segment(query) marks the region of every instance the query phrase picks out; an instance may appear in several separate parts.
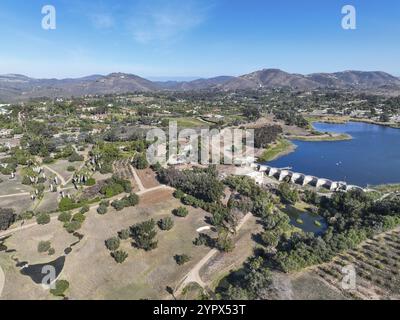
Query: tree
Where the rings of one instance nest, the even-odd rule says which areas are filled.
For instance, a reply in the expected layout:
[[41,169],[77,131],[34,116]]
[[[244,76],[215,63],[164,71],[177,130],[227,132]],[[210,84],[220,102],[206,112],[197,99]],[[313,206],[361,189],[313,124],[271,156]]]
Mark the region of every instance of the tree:
[[51,247],[51,242],[49,241],[40,241],[38,245],[38,252],[41,253],[48,252]]
[[105,242],[105,244],[108,250],[113,251],[117,250],[119,248],[120,244],[120,239],[116,237],[114,237],[107,239]]
[[80,209],[80,213],[83,214],[84,214],[90,211],[90,209],[89,205],[85,205]]
[[9,208],[0,208],[0,230],[6,230],[16,221],[16,217],[17,217],[13,209]]
[[81,224],[80,222],[76,221],[72,221],[67,223],[66,224],[65,222],[64,227],[68,233],[73,233],[80,229],[82,225]]
[[217,240],[216,245],[219,250],[226,252],[232,252],[235,247],[235,246],[230,234],[229,233],[225,228],[221,228],[219,231]]
[[128,256],[128,254],[124,251],[120,250],[118,251],[112,252],[111,254],[115,261],[120,264],[124,262]]
[[284,182],[279,185],[279,191],[283,202],[294,204],[298,201],[299,201],[299,196],[298,191],[294,188],[291,187],[288,182]]
[[129,239],[130,235],[130,230],[128,229],[123,229],[125,230],[120,230],[122,231],[118,232],[118,235],[121,240],[125,240]]
[[137,247],[146,250],[144,251],[149,251],[154,249],[158,246],[158,241],[154,240],[157,234],[155,227],[155,221],[153,219],[131,226],[131,233]]
[[138,153],[134,158],[132,164],[135,168],[141,170],[141,169],[145,169],[149,167],[149,164],[145,155],[141,153]]
[[97,213],[101,215],[103,215],[107,213],[108,209],[108,207],[103,205],[100,205],[97,209]]
[[77,213],[73,216],[72,221],[80,222],[78,223],[82,224],[85,221],[86,217],[81,213]]
[[58,220],[64,223],[70,222],[72,218],[72,214],[69,212],[63,212],[58,216]]
[[174,224],[174,223],[171,217],[165,217],[167,218],[160,219],[158,223],[159,228],[162,230],[166,231],[171,230]]
[[49,214],[45,213],[40,213],[42,214],[37,215],[36,220],[39,225],[44,225],[50,223],[50,221],[51,219]]
[[180,207],[178,208],[173,210],[173,214],[179,217],[186,217],[189,213],[188,209],[185,207]]
[[57,280],[55,284],[55,288],[50,290],[50,293],[54,295],[55,296],[64,296],[65,291],[69,288],[69,282],[65,280]]
[[174,258],[175,260],[178,265],[182,265],[190,261],[191,257],[186,254],[181,254],[183,255],[175,255]]

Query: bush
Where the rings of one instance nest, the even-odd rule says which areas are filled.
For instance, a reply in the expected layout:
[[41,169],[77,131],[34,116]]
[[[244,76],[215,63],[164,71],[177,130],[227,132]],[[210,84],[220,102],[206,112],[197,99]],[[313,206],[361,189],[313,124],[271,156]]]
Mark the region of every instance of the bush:
[[86,186],[94,186],[96,184],[96,180],[93,178],[89,178],[85,183]]
[[69,287],[69,282],[65,280],[57,280],[55,284],[55,288],[50,290],[50,293],[54,295],[55,296],[63,296],[65,292]]
[[73,152],[73,154],[68,157],[68,161],[70,162],[74,162],[83,161],[84,159],[84,157],[75,152]]
[[185,196],[184,192],[178,189],[174,191],[173,195],[176,199],[180,199],[184,197]]
[[72,214],[69,212],[63,212],[58,216],[58,220],[64,223],[70,222],[72,218]]
[[68,172],[73,172],[77,169],[73,166],[68,166],[67,169]]
[[135,194],[130,194],[129,196],[122,198],[124,199],[114,201],[111,205],[118,211],[120,211],[124,209],[125,207],[129,207],[136,206],[139,202],[139,197]]
[[183,255],[175,255],[174,258],[176,262],[178,265],[182,265],[190,261],[191,258],[187,255],[185,254],[181,254]]
[[48,251],[48,255],[50,255],[50,256],[55,254],[55,249],[54,248],[50,248]]
[[113,251],[117,250],[119,248],[120,244],[120,239],[116,237],[112,237],[114,238],[107,239],[105,242],[105,244],[108,250]]
[[119,250],[120,251],[116,251],[111,254],[114,259],[117,263],[123,263],[126,259],[128,256],[128,255],[125,251]]
[[17,217],[13,209],[9,208],[0,208],[0,230],[6,230],[16,221],[16,217]]
[[51,219],[49,214],[45,213],[40,213],[42,214],[39,214],[36,218],[37,223],[40,225],[44,225],[50,223],[50,221]]
[[158,225],[160,229],[166,231],[171,230],[174,224],[173,219],[169,217],[165,218],[164,218],[160,220],[159,219]]
[[118,234],[118,235],[121,240],[125,240],[129,239],[130,235],[130,230],[128,229],[123,229],[125,230],[121,230]]
[[83,214],[84,214],[90,211],[90,209],[89,205],[85,205],[80,209],[80,213]]
[[173,210],[173,214],[179,217],[186,217],[189,213],[187,208],[185,207],[180,207],[178,208]]
[[72,221],[67,223],[66,224],[65,222],[64,227],[68,233],[73,233],[80,229],[81,227],[81,223],[77,221]]
[[81,213],[77,213],[73,216],[72,221],[79,222],[81,224],[85,221],[86,217]]
[[149,164],[147,160],[146,155],[142,154],[137,154],[134,158],[132,164],[135,168],[140,170],[141,169],[145,169],[149,167]]
[[20,219],[23,220],[29,220],[33,218],[34,216],[34,212],[30,211],[27,211],[25,212],[20,215]]
[[53,158],[49,156],[43,158],[43,163],[46,164],[50,164],[54,162],[54,158]]
[[155,222],[152,218],[151,220],[140,223],[135,225],[131,227],[131,233],[137,247],[146,250],[144,251],[149,251],[154,249],[158,246],[158,241],[154,240],[157,234],[155,227]]
[[41,253],[48,252],[51,247],[51,242],[49,241],[40,241],[38,245],[38,252]]
[[100,206],[103,206],[108,207],[110,205],[110,201],[108,200],[103,200],[100,202]]
[[102,215],[106,214],[108,210],[107,206],[101,205],[97,208],[97,213],[101,215]]

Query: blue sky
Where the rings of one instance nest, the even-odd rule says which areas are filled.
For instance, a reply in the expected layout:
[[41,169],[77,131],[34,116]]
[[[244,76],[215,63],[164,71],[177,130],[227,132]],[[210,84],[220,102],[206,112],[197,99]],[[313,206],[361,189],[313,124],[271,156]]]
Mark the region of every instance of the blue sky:
[[[11,73],[20,73],[36,77],[75,77],[92,74],[106,74],[112,72],[127,72],[154,79],[205,77],[220,75],[240,75],[263,68],[279,68],[289,72],[304,73],[341,71],[350,69],[365,70],[381,70],[400,76],[400,1],[396,0],[246,0],[93,0],[0,0],[0,74]],[[345,30],[341,28],[342,7],[348,4],[354,5],[357,11],[357,30]],[[41,29],[42,7],[49,4],[54,5],[57,15],[57,30],[45,30]]]

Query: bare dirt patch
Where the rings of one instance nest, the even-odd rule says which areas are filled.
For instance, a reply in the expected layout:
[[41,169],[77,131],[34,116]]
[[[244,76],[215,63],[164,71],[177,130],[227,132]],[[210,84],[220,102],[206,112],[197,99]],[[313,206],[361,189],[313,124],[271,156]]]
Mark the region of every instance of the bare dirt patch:
[[148,168],[147,169],[141,170],[139,170],[135,169],[143,185],[146,189],[153,188],[159,186],[160,184],[156,178],[156,174],[152,169]]

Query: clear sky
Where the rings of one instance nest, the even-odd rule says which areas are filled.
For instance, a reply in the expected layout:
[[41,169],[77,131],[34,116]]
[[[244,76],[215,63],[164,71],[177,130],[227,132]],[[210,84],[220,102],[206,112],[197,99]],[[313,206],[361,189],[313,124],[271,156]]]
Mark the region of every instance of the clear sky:
[[[92,74],[105,74],[113,72],[127,72],[150,78],[208,77],[219,75],[238,75],[264,68],[279,68],[289,72],[304,73],[341,71],[350,69],[361,70],[381,70],[400,76],[400,1],[394,0],[166,0],[0,0],[0,74],[19,73],[35,77],[74,77]],[[345,30],[341,27],[342,7],[349,4],[355,6],[357,13],[357,30]],[[41,12],[43,5],[53,5],[56,10],[56,30],[43,30],[41,26],[43,16]]]

